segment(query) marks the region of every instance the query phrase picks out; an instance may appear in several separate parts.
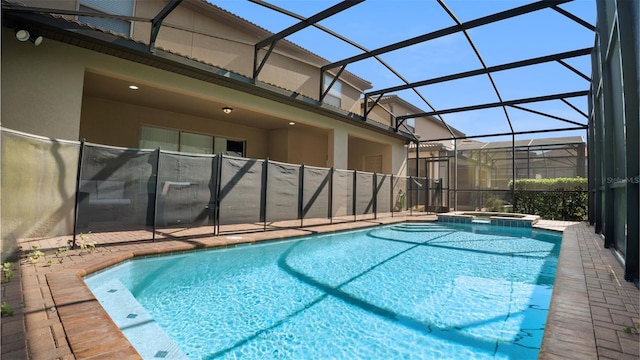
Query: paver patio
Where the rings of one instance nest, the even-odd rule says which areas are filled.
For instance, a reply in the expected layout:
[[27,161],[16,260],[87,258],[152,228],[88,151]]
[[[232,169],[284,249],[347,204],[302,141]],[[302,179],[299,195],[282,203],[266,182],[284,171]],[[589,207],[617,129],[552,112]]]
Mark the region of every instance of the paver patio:
[[[72,249],[65,255],[57,250],[65,245],[70,236],[48,239],[26,239],[20,242],[25,255],[35,246],[47,255],[33,266],[27,259],[22,259],[14,271],[13,280],[2,284],[2,300],[11,306],[15,315],[2,318],[2,337],[1,358],[5,360],[20,359],[42,360],[61,359],[136,359],[141,358],[104,311],[82,280],[83,275],[135,256],[155,254],[305,235],[405,221],[435,221],[435,215],[421,216],[400,216],[321,225],[305,224],[305,228],[288,228],[291,224],[282,224],[278,230],[262,231],[248,231],[246,226],[227,227],[221,235],[212,237],[213,229],[208,227],[159,231],[155,242],[151,242],[149,231],[106,232],[90,234],[90,241],[98,243],[95,251]],[[539,359],[635,359],[639,357],[640,292],[634,284],[623,280],[622,269],[613,253],[602,246],[603,241],[588,224],[542,220],[535,226],[564,232],[554,291]]]

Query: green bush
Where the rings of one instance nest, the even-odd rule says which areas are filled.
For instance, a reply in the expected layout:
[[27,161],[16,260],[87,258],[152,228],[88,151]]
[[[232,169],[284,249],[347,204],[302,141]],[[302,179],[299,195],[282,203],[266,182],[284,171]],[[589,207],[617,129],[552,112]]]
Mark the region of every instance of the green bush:
[[[586,178],[575,178],[535,179],[521,179],[515,181],[514,202],[514,211],[520,213],[525,213],[538,215],[542,218],[552,220],[561,220],[582,221],[587,220],[588,212],[588,184]],[[513,187],[514,183],[510,182],[510,187]]]
[[491,197],[485,200],[485,207],[488,211],[497,212],[503,211],[504,204],[502,200],[498,198],[494,197]]

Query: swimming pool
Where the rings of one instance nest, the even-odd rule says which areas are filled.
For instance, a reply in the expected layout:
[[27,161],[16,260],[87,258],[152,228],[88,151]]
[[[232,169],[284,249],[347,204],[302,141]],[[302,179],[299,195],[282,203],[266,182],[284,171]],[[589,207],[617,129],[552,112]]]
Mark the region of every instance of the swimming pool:
[[537,358],[548,310],[562,234],[540,230],[476,225],[425,223],[406,223],[362,230],[163,256],[135,259],[86,278],[86,282],[106,310],[144,359],[221,359],[232,358],[255,359],[356,359],[408,358],[423,359],[463,358]]

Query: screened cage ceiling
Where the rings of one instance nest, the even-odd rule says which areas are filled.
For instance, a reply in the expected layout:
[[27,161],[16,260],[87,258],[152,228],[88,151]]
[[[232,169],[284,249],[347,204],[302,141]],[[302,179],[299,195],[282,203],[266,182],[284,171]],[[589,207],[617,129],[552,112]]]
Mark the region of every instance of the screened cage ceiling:
[[321,69],[336,76],[346,70],[370,82],[372,87],[365,91],[365,112],[378,105],[375,99],[387,95],[396,95],[424,110],[420,113],[403,114],[396,118],[396,129],[405,127],[408,119],[424,116],[433,116],[449,128],[461,131],[468,137],[486,137],[492,135],[526,135],[530,137],[545,137],[550,132],[560,132],[561,136],[586,136],[591,65],[590,53],[594,43],[596,8],[593,0],[524,1],[406,0],[389,2],[380,0],[326,1],[265,1],[209,0],[213,4],[271,31],[274,35],[256,44],[256,48],[268,51],[278,40],[286,39],[326,59],[330,63]]
[[[253,79],[259,79],[260,73],[279,41],[286,40],[325,59],[326,63],[321,69],[328,79],[319,90],[319,100],[323,100],[346,70],[370,83],[370,87],[364,90],[364,118],[377,106],[383,106],[379,100],[391,95],[399,97],[421,111],[415,113],[395,114],[394,129],[412,132],[411,125],[415,118],[432,116],[449,130],[450,138],[482,138],[523,135],[528,138],[559,136],[586,136],[591,66],[590,50],[594,47],[596,8],[594,0],[550,0],[540,1],[508,0],[400,0],[391,2],[381,0],[313,1],[207,0],[212,4],[269,31],[270,35],[256,42]],[[118,18],[151,23],[148,50],[153,52],[156,38],[163,28],[163,21],[184,1],[206,1],[200,0],[168,0],[158,13],[148,18],[98,14],[84,11],[53,11],[49,9],[20,7],[3,0],[3,8],[21,12],[49,13],[63,15]],[[442,140],[422,136],[422,141]]]

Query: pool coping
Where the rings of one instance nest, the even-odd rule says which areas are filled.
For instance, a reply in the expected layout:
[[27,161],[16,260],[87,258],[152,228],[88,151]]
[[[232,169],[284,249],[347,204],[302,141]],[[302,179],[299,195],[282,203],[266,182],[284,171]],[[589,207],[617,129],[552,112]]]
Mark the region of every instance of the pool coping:
[[[301,236],[408,221],[435,221],[434,215],[389,218],[305,228],[245,234],[238,236],[216,236],[118,245],[91,253],[76,250],[60,264],[34,266],[22,260],[19,272],[18,292],[14,290],[16,283],[3,284],[4,297],[22,299],[23,308],[14,308],[15,318],[2,318],[2,359],[41,359],[137,359],[141,358],[103,309],[83,281],[83,276],[137,256],[155,255],[220,246]],[[620,280],[622,269],[609,249],[601,248],[597,236],[587,224],[540,221],[535,227],[564,231],[554,290],[539,359],[572,358],[595,359],[600,356],[638,358],[638,334],[628,333],[625,326],[640,323],[638,312],[638,289],[631,283]],[[42,248],[56,249],[56,242],[41,240]],[[92,234],[92,238],[124,235],[110,233],[104,234]],[[9,336],[19,334],[22,329],[23,334],[9,340]]]

